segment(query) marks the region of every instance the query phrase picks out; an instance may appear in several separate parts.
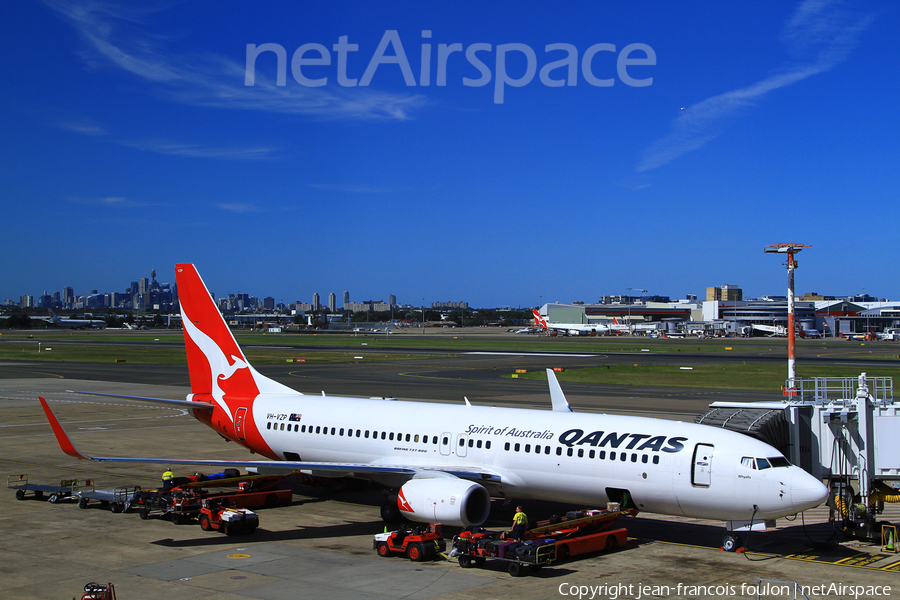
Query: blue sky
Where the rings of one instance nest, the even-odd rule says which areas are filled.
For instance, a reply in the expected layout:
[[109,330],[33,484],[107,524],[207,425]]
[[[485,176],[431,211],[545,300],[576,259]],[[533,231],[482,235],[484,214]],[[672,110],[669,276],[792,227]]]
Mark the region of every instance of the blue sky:
[[[354,301],[396,296],[401,304],[463,299],[476,306],[528,306],[547,301],[593,301],[632,287],[678,298],[726,283],[740,285],[747,295],[785,294],[786,273],[779,258],[762,253],[765,245],[792,242],[812,245],[799,256],[797,293],[860,294],[900,299],[897,274],[900,153],[896,41],[900,36],[900,4],[879,1],[659,2],[486,3],[252,2],[120,2],[46,0],[0,2],[3,143],[0,171],[3,222],[0,300],[62,289],[119,291],[154,267],[160,281],[172,281],[175,262],[193,262],[216,294],[243,292],[290,302],[349,290]],[[256,59],[253,85],[247,85],[247,44],[285,48],[285,82],[278,86],[276,52],[261,52]],[[445,85],[438,85],[438,53],[441,45],[463,49],[445,56]],[[423,44],[430,53],[427,86],[422,75]],[[342,36],[356,51],[338,51]],[[314,64],[324,50],[331,64]],[[409,69],[395,56],[401,46]]]

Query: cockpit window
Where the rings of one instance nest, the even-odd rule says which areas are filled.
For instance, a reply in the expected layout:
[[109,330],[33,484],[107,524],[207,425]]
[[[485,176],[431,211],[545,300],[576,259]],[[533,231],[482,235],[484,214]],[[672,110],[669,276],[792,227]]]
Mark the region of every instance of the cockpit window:
[[758,458],[756,459],[757,463],[757,468],[760,470],[768,469],[771,466],[766,458]]
[[783,456],[778,457],[770,457],[766,460],[768,460],[772,467],[788,467],[792,464]]
[[751,469],[755,469],[756,467],[754,458],[750,457],[743,457],[741,460],[742,467],[743,466]]

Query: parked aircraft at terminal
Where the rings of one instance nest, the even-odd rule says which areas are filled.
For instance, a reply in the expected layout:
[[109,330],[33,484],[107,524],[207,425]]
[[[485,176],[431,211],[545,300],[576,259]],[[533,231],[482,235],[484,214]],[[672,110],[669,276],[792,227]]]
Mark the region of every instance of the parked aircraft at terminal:
[[764,522],[815,507],[825,500],[828,492],[821,482],[786,460],[774,447],[738,433],[703,425],[639,417],[573,413],[551,369],[547,370],[552,410],[504,408],[446,404],[302,394],[260,374],[248,363],[193,264],[178,264],[176,272],[192,392],[185,401],[128,397],[188,407],[192,415],[222,436],[269,460],[208,460],[201,458],[88,456],[76,448],[45,400],[39,399],[64,452],[76,458],[103,461],[163,463],[169,465],[208,465],[256,468],[262,472],[304,472],[327,477],[351,476],[375,481],[390,491],[381,515],[388,520],[399,513],[412,520],[462,526],[483,523],[488,517],[491,498],[540,499],[597,506],[613,501],[642,511],[728,521],[725,546],[736,547],[742,542],[734,530],[764,529]]
[[534,308],[533,313],[536,324],[547,330],[562,332],[568,335],[578,336],[579,335],[596,335],[603,334],[610,331],[610,327],[602,324],[550,323]]

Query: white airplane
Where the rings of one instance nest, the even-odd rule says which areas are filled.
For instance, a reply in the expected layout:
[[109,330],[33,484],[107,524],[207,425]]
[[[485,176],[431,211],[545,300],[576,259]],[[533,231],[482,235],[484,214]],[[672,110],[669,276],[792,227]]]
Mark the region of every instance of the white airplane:
[[304,472],[327,477],[351,476],[375,481],[391,491],[381,513],[387,521],[399,514],[415,521],[464,526],[483,523],[489,516],[491,498],[536,499],[603,506],[609,501],[648,512],[728,521],[724,547],[734,549],[743,544],[738,531],[764,529],[766,521],[803,511],[821,504],[829,493],[820,481],[787,461],[774,447],[739,433],[703,425],[640,417],[573,413],[552,370],[547,369],[552,410],[482,407],[466,403],[457,405],[303,394],[261,375],[246,360],[193,264],[178,264],[176,270],[192,393],[184,401],[116,396],[188,407],[192,415],[224,437],[267,459],[207,460],[194,458],[116,457],[86,455],[76,448],[44,398],[39,399],[65,454],[87,460],[255,468],[264,473]]
[[54,324],[67,328],[78,329],[102,329],[107,327],[107,323],[103,320],[95,319],[79,320],[81,319],[60,319],[56,313],[52,309],[48,309],[50,316],[50,322]]
[[578,324],[572,323],[568,324],[550,323],[544,318],[540,314],[536,309],[532,309],[536,324],[548,331],[555,331],[562,332],[566,335],[576,336],[583,335],[597,335],[605,333],[611,329],[607,326],[602,324]]

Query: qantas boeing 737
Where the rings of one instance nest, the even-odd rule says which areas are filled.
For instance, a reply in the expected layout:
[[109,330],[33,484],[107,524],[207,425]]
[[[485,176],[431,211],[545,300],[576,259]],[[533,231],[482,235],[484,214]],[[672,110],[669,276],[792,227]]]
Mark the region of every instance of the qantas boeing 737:
[[540,499],[597,506],[610,501],[641,511],[727,521],[725,547],[731,549],[742,545],[737,531],[765,528],[765,521],[801,512],[825,501],[828,491],[820,481],[787,461],[773,446],[738,433],[703,425],[639,417],[573,413],[552,370],[548,370],[552,410],[543,410],[456,405],[302,394],[258,373],[246,360],[193,264],[178,264],[176,273],[192,393],[184,401],[118,396],[188,407],[192,415],[224,437],[269,460],[206,460],[194,458],[128,458],[85,455],[76,448],[43,397],[41,403],[65,454],[87,460],[243,467],[271,473],[301,471],[327,477],[351,476],[375,481],[392,492],[381,513],[387,520],[399,513],[411,520],[461,526],[483,523],[488,518],[491,498]]

